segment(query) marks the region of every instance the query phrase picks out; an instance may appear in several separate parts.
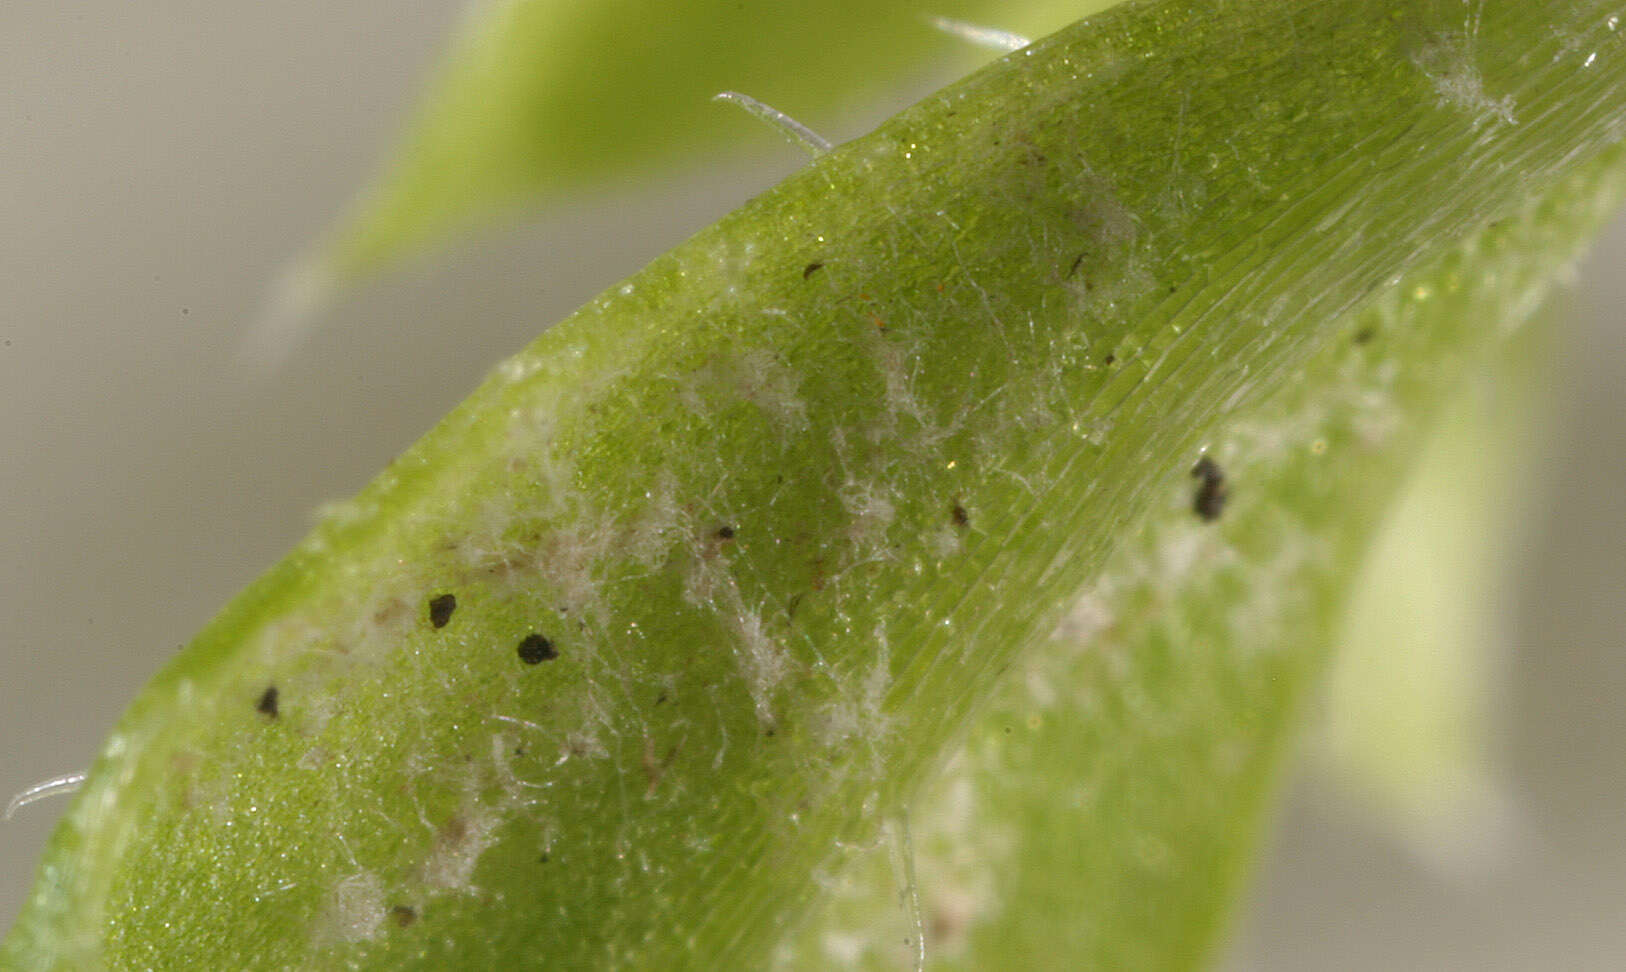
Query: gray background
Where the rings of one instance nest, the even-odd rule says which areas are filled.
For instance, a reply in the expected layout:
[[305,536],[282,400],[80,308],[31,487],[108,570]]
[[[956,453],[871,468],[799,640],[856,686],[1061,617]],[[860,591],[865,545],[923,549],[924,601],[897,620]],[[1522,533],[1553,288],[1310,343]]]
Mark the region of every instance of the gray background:
[[[797,165],[790,148],[761,163],[719,162],[561,209],[401,274],[345,302],[272,379],[240,366],[233,353],[276,271],[344,204],[393,133],[429,62],[464,3],[456,0],[122,3],[27,0],[0,5],[0,671],[0,796],[86,764],[133,691],[231,595],[303,534],[318,503],[350,494],[467,392],[491,364],[595,293]],[[1532,497],[1510,524],[1516,552],[1503,615],[1509,675],[1503,753],[1514,772],[1521,837],[1501,863],[1467,881],[1426,868],[1376,825],[1310,782],[1294,784],[1229,964],[1238,969],[1623,967],[1626,963],[1626,735],[1622,592],[1626,587],[1626,444],[1618,389],[1625,374],[1626,222],[1581,270],[1557,353],[1560,371]],[[0,829],[0,928],[11,923],[61,801],[30,807]]]

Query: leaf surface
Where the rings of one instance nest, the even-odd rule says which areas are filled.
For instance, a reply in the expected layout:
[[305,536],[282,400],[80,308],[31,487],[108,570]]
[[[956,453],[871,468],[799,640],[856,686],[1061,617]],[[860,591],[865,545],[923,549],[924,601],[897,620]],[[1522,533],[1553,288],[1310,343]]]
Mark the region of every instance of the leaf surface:
[[[1443,272],[1538,199],[1574,197],[1568,240],[1616,202],[1626,58],[1603,3],[1503,4],[1468,17],[1456,1],[1213,4],[1190,0],[1123,6],[1015,53],[899,115],[707,229],[540,337],[233,603],[135,700],[54,839],[34,898],[0,954],[7,968],[564,967],[736,968],[763,965],[816,897],[815,874],[873,836],[933,775],[1009,673],[1042,658],[1069,606],[1114,577],[1111,565],[1171,505],[1201,451],[1308,373],[1365,307],[1406,307],[1394,285]],[[1262,663],[1189,619],[1247,610],[1254,569],[1221,570],[1227,549],[1270,551],[1239,477],[1235,521],[1176,548],[1216,578],[1161,626],[1087,665],[1122,657],[1145,690],[1124,697],[1141,718],[1097,722],[1085,738],[1120,776],[1123,798],[1098,816],[1125,836],[1088,854],[1163,861],[1170,870],[1094,899],[1129,902],[1141,920],[1105,930],[1131,964],[1166,947],[1195,956],[1217,920],[1211,890],[1228,886],[1319,645],[1288,644]],[[1394,370],[1419,381],[1490,324],[1447,329],[1397,311]],[[1023,779],[1075,754],[1014,756],[1003,809],[1032,857],[1062,806],[1023,795]],[[1170,792],[1191,792],[1200,830],[1165,854],[1131,841],[1136,811]],[[1280,490],[1306,490],[1293,534],[1305,556],[1343,556],[1337,516],[1281,469]],[[1075,900],[1059,892],[1015,935],[1093,954],[1054,926]],[[1261,450],[1246,459],[1249,481],[1300,458]],[[1153,617],[1162,587],[1132,585]],[[1187,754],[1158,745],[1159,732],[1186,736]],[[1214,762],[1236,741],[1242,768]]]

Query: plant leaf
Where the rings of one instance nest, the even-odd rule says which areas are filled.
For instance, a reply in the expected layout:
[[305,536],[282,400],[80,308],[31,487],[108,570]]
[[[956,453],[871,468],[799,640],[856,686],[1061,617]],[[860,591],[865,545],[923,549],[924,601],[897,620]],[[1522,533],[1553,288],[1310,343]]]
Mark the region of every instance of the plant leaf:
[[1502,648],[1496,629],[1501,581],[1515,531],[1509,531],[1533,447],[1542,332],[1518,340],[1451,402],[1375,541],[1374,553],[1352,586],[1352,606],[1337,635],[1340,648],[1328,676],[1326,712],[1318,721],[1314,750],[1327,777],[1390,827],[1419,857],[1443,871],[1461,874],[1484,864],[1504,848],[1513,823],[1512,808],[1494,755]]
[[[1603,3],[1500,4],[1466,20],[1456,1],[1213,4],[1187,0],[1120,7],[1005,58],[847,145],[693,238],[543,335],[235,601],[134,701],[53,840],[36,893],[1,954],[8,967],[749,967],[762,964],[813,898],[815,870],[873,835],[940,763],[1006,671],[1046,644],[1066,608],[1093,584],[1223,425],[1291,383],[1357,312],[1590,166],[1618,170],[1626,60]],[[1203,658],[1213,677],[1187,682],[1167,639],[1132,649],[1180,719],[1221,739],[1202,714],[1217,693],[1258,688],[1221,653]],[[1196,757],[1174,768],[1201,790],[1217,767]],[[1259,751],[1286,730],[1263,697]],[[1229,876],[1208,869],[1160,884],[1174,891]],[[1234,793],[1245,808],[1264,799],[1263,772]],[[1612,182],[1586,201],[1592,213],[1619,200]],[[1318,652],[1305,644],[1281,664],[1309,668]],[[1214,833],[1242,842],[1231,818],[1213,817]],[[1432,368],[1436,359],[1396,356],[1395,368]],[[1148,920],[1151,936],[1201,937]]]
[[475,8],[440,67],[404,140],[385,170],[335,232],[318,264],[317,277],[344,282],[452,234],[542,198],[765,134],[761,126],[710,102],[722,90],[737,89],[820,124],[892,85],[932,57],[974,56],[969,47],[933,31],[924,13],[997,19],[1004,28],[1046,33],[1107,4],[1108,0],[1024,0],[1018,3],[948,0],[924,11],[918,0],[737,3],[733,0],[690,0],[684,3],[490,0]]
[[[825,879],[835,889],[825,907],[779,951],[781,968],[911,968],[917,901],[932,968],[1192,968],[1210,956],[1255,847],[1260,821],[1329,646],[1339,677],[1328,709],[1338,717],[1342,759],[1414,829],[1434,835],[1434,851],[1460,850],[1483,833],[1445,833],[1442,809],[1465,809],[1463,786],[1479,781],[1484,754],[1463,749],[1464,694],[1482,683],[1440,684],[1449,674],[1466,675],[1458,641],[1350,639],[1346,602],[1366,613],[1408,617],[1408,604],[1370,603],[1367,577],[1397,565],[1384,539],[1397,535],[1384,511],[1418,491],[1470,509],[1496,501],[1508,445],[1475,453],[1466,478],[1437,461],[1442,431],[1457,451],[1484,441],[1488,428],[1463,437],[1460,377],[1493,362],[1504,380],[1511,370],[1502,342],[1573,259],[1626,188],[1626,157],[1614,150],[1517,214],[1471,236],[1441,261],[1391,286],[1379,301],[1333,325],[1337,335],[1272,395],[1215,426],[1206,451],[1224,468],[1230,493],[1222,523],[1204,524],[1191,515],[1195,482],[1177,477],[1160,490],[1144,529],[1117,549],[1046,648],[1018,661],[947,766],[908,806],[919,887],[903,885],[892,842],[856,850]],[[1452,589],[1473,574],[1437,571],[1426,585]],[[1443,651],[1446,659],[1420,663],[1393,655]],[[1419,728],[1397,753],[1396,726]],[[1481,531],[1495,530],[1502,521],[1476,516]],[[1419,593],[1384,588],[1403,602]],[[1428,538],[1413,517],[1409,537]]]

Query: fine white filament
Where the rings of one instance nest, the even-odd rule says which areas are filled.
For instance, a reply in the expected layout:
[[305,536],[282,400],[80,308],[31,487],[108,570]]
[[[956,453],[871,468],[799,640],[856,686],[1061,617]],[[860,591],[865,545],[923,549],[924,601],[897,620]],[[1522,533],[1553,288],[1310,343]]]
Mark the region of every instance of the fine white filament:
[[800,146],[815,158],[829,152],[832,147],[830,142],[790,116],[756,99],[738,92],[724,91],[714,96],[712,100],[733,103],[760,119],[777,128],[788,138]]
[[53,796],[70,794],[78,790],[87,778],[85,772],[76,772],[49,779],[33,785],[13,796],[0,816],[0,821],[8,821],[20,808]]
[[1026,47],[1032,42],[1029,38],[1009,31],[969,23],[941,16],[935,16],[929,19],[932,25],[939,30],[977,45],[1006,53]]

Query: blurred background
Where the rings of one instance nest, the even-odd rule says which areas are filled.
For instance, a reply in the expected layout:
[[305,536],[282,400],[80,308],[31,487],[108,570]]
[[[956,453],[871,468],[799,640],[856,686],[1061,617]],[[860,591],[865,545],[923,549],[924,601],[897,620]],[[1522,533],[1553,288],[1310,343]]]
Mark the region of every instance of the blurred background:
[[[565,205],[412,266],[339,302],[275,373],[245,366],[236,353],[276,276],[350,198],[393,138],[465,0],[124,3],[95,1],[0,5],[0,496],[0,799],[40,780],[84,768],[137,688],[228,599],[304,534],[319,503],[351,494],[470,390],[491,365],[600,290],[800,165],[796,151],[767,136],[761,160],[718,159]],[[1483,854],[1441,857],[1317,773],[1294,772],[1226,965],[1233,969],[1620,968],[1626,961],[1626,438],[1621,395],[1626,368],[1626,221],[1617,223],[1548,315],[1551,337],[1535,343],[1549,369],[1530,457],[1504,473],[1512,482],[1488,617],[1495,705],[1488,759],[1500,775],[1499,836]],[[0,827],[0,929],[11,925],[45,840],[65,801],[34,804]],[[885,103],[825,133],[840,141],[950,77],[926,71]]]

